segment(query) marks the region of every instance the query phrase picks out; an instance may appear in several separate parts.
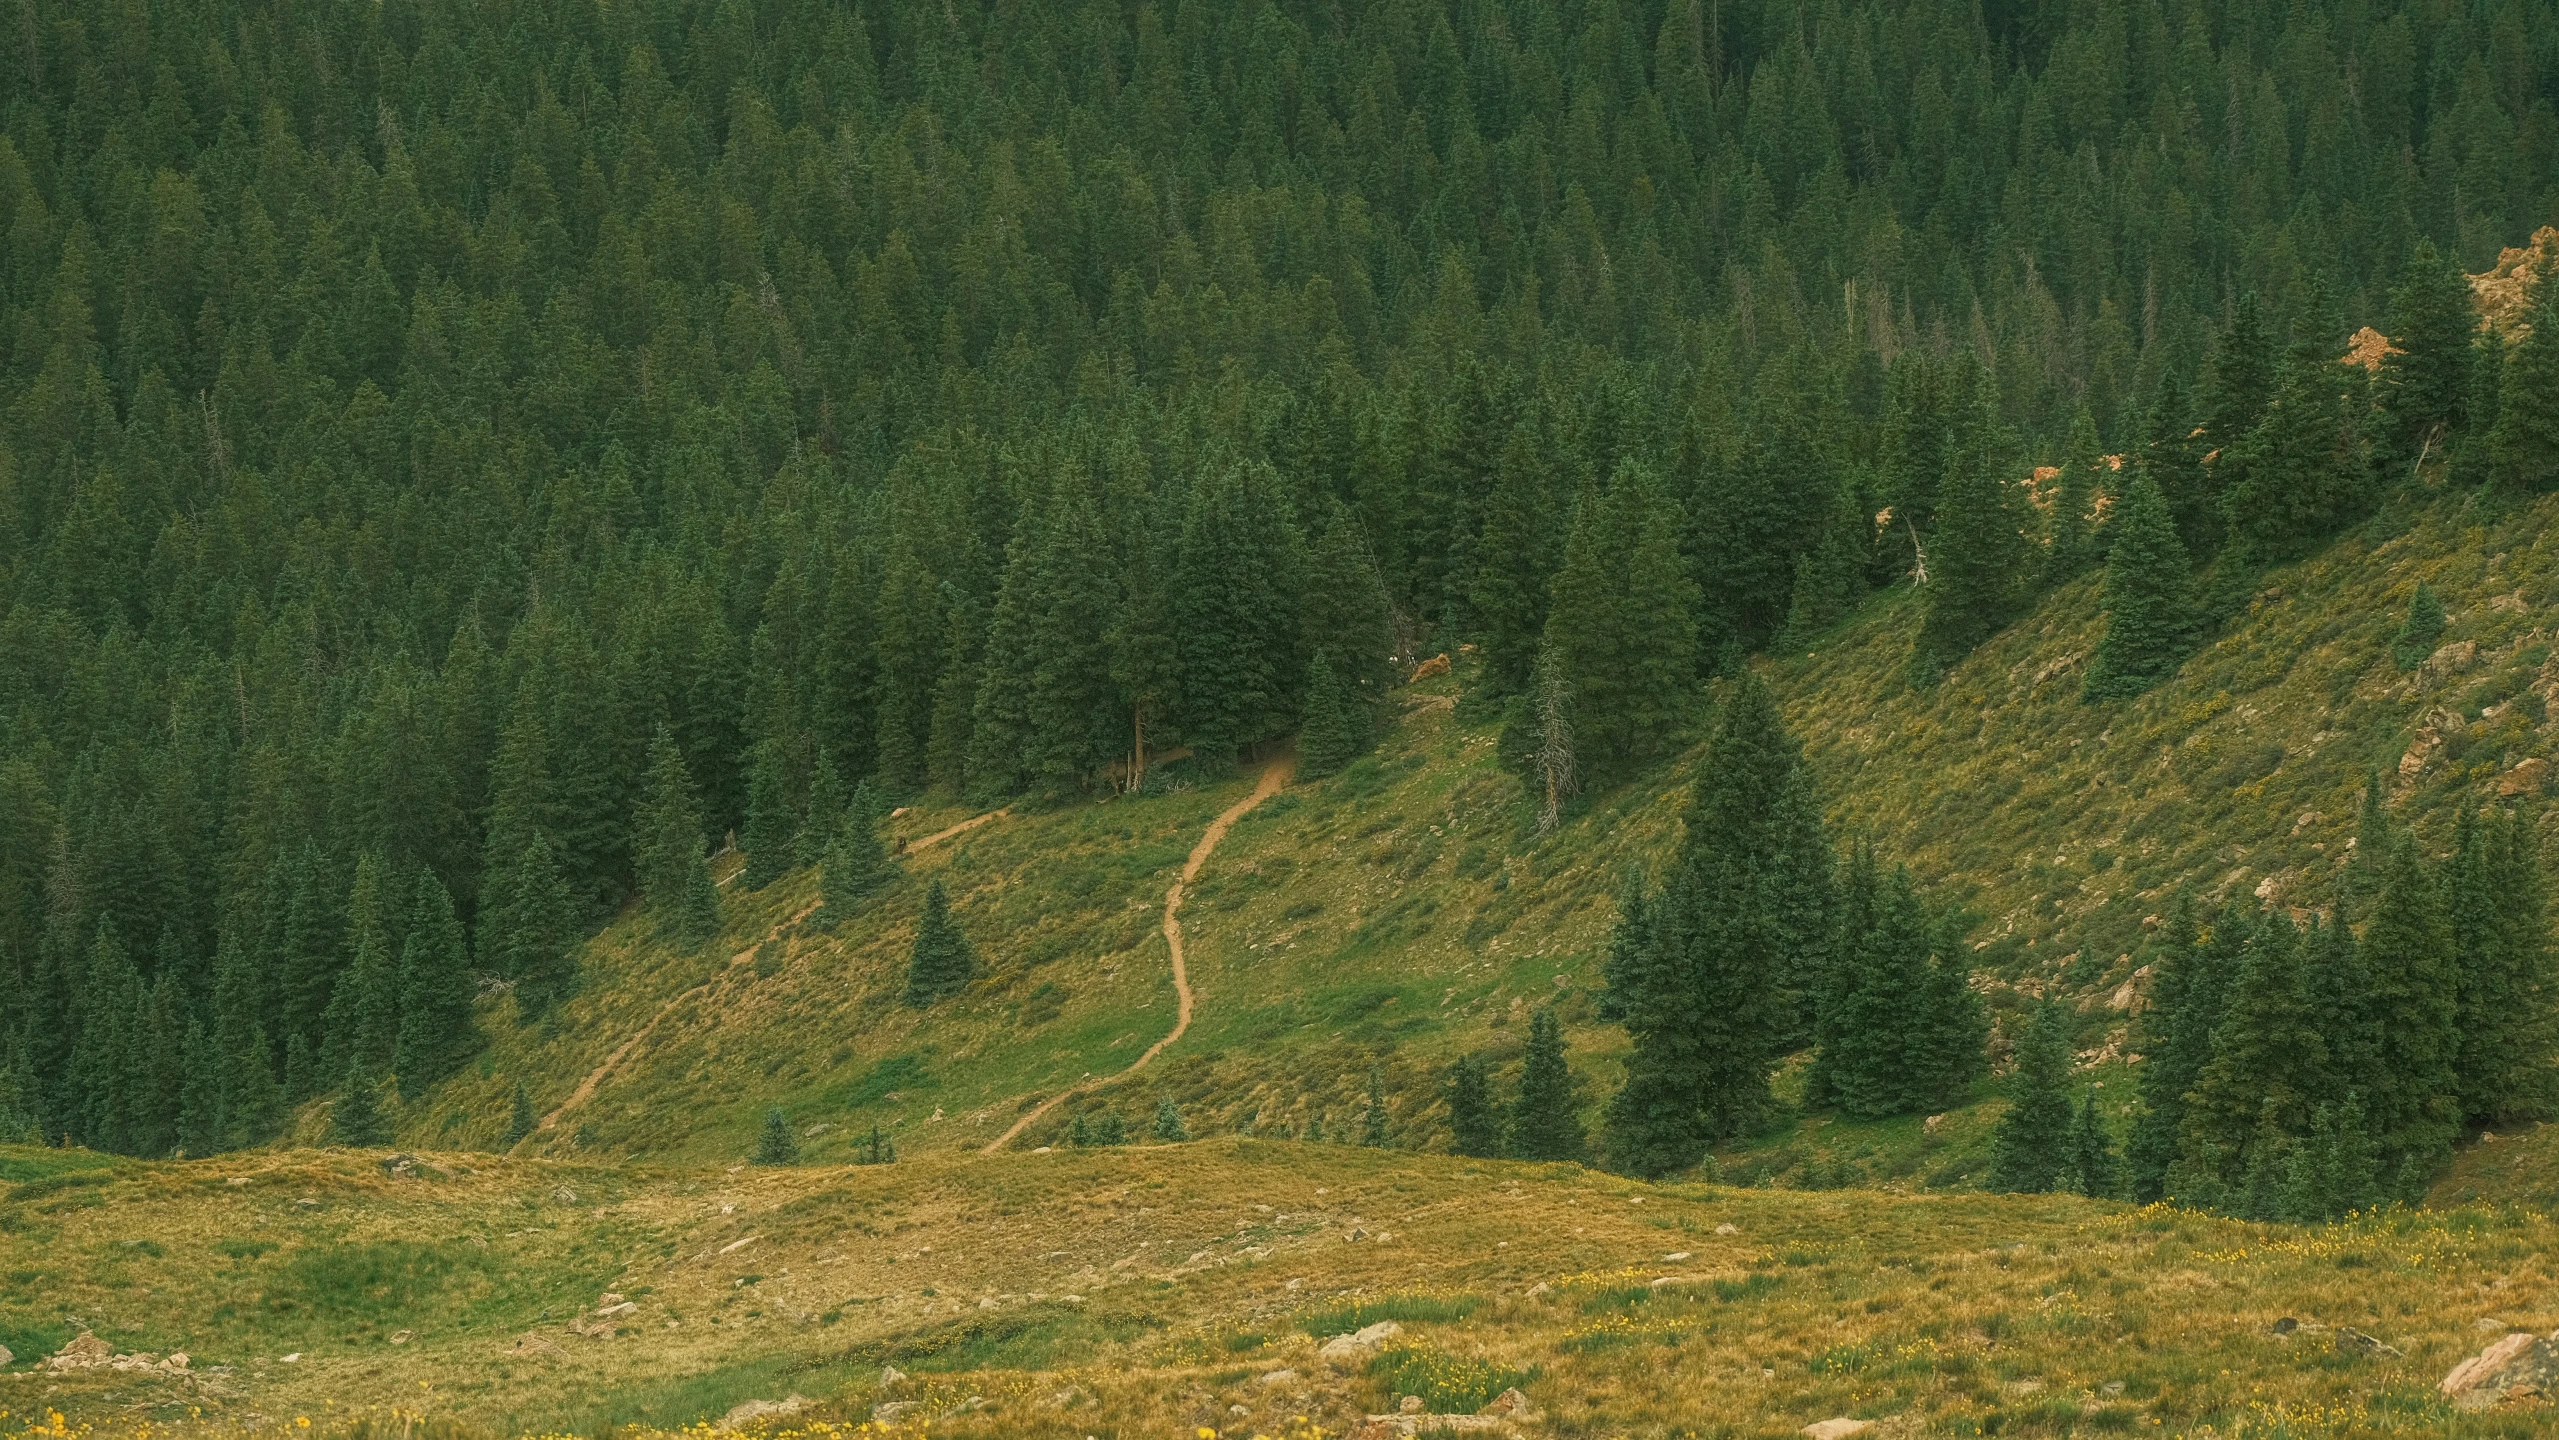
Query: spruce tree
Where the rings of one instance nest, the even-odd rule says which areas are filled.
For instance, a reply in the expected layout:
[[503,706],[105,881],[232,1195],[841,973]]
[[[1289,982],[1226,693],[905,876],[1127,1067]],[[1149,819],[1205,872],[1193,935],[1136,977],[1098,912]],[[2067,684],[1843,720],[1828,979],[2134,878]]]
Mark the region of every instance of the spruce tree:
[[2126,1154],[2133,1199],[2149,1204],[2170,1196],[2177,1169],[2189,1095],[2212,1057],[2212,1033],[2220,1021],[2222,989],[2237,967],[2240,950],[2252,928],[2246,915],[2233,906],[2205,927],[2198,924],[2190,897],[2180,894],[2171,905],[2155,946],[2148,1006],[2136,1022],[2133,1040],[2144,1060],[2137,1078],[2139,1102]]
[[1935,530],[1925,536],[1926,609],[1913,657],[1914,673],[1929,679],[1954,664],[2011,621],[2027,597],[2035,569],[2024,532],[2024,499],[1994,413],[1990,379],[1973,370],[1962,384],[1969,397],[1955,410],[1956,424],[1946,448],[1946,468],[1935,499]]
[[371,1072],[359,1065],[349,1073],[343,1095],[331,1110],[331,1138],[333,1143],[354,1148],[370,1148],[389,1144],[391,1137],[388,1125],[381,1112],[378,1085]]
[[1532,1012],[1530,1034],[1522,1070],[1519,1093],[1509,1118],[1507,1144],[1510,1155],[1520,1159],[1578,1162],[1586,1158],[1587,1150],[1560,1019],[1549,1005]]
[[2072,1109],[2067,1092],[2073,1062],[2064,1008],[2057,999],[2047,998],[2037,1007],[2016,1047],[2016,1066],[2009,1083],[2009,1109],[2000,1117],[1994,1132],[1990,1189],[2012,1193],[2049,1192],[2068,1181],[2071,1156]]
[[769,1108],[761,1129],[752,1163],[761,1166],[789,1166],[799,1164],[800,1149],[790,1124],[779,1106]]
[[1212,765],[1230,764],[1242,746],[1279,732],[1289,712],[1283,679],[1293,673],[1298,627],[1282,600],[1288,578],[1283,538],[1259,491],[1272,482],[1266,472],[1235,466],[1217,474],[1197,487],[1178,542],[1169,606],[1179,670],[1174,721],[1201,760]]
[[2280,1156],[2260,1154],[2260,1137],[2270,1133],[2286,1141],[2307,1132],[2312,1108],[2326,1089],[2327,1058],[2305,985],[2301,934],[2287,915],[2279,912],[2266,918],[2245,944],[2212,1035],[2212,1055],[2189,1094],[2179,1153],[2190,1171],[2216,1180],[2224,1187],[2245,1187],[2250,1176],[2272,1165],[2271,1175],[2281,1175]]
[[993,804],[1021,792],[1028,780],[1026,757],[1034,735],[1031,712],[1034,671],[1038,661],[1032,630],[1037,615],[1048,602],[1034,527],[1026,521],[1010,541],[1002,577],[989,615],[986,642],[971,701],[971,720],[964,792],[974,803]]
[[1659,893],[1645,904],[1646,941],[1609,975],[1610,1001],[1634,1042],[1624,1086],[1609,1107],[1609,1163],[1628,1173],[1659,1176],[1695,1163],[1709,1138],[1730,1133],[1765,1106],[1769,1073],[1782,1048],[1802,1030],[1800,995],[1826,967],[1832,902],[1831,858],[1799,750],[1756,674],[1744,669],[1723,701],[1704,771],[1684,821],[1681,850]]
[[546,839],[537,832],[516,868],[517,884],[509,915],[502,917],[501,953],[510,965],[519,1017],[528,1022],[543,1017],[575,990],[577,982],[577,927],[575,902]]
[[2503,360],[2496,419],[2487,443],[2493,474],[2504,483],[2542,492],[2559,484],[2559,407],[2550,402],[2559,392],[2559,280],[2546,271],[2536,283],[2537,300],[2526,331],[2508,344]]
[[896,870],[877,831],[879,805],[869,779],[858,783],[824,857],[820,883],[824,904],[819,921],[830,929],[854,913],[861,901],[893,880]]
[[2538,861],[2536,833],[2520,807],[2473,824],[2466,817],[2451,879],[2455,953],[2460,967],[2457,1080],[2466,1119],[2472,1125],[2549,1115],[2559,1098],[2553,1063],[2559,1052],[2559,975],[2554,975],[2547,906],[2548,886]]
[[792,842],[799,820],[790,803],[785,758],[780,742],[769,737],[754,744],[749,756],[746,824],[738,838],[747,858],[736,883],[747,890],[760,890],[787,872],[793,857]]
[[1481,1158],[1497,1156],[1501,1151],[1501,1128],[1492,1097],[1486,1065],[1479,1056],[1461,1056],[1450,1069],[1449,1098],[1452,1154]]
[[[1364,528],[1350,508],[1335,498],[1318,511],[1301,581],[1303,649],[1310,654],[1329,649],[1336,680],[1340,683],[1351,733],[1363,748],[1377,735],[1388,703],[1388,691],[1397,678],[1393,657],[1396,645],[1395,612]],[[1311,727],[1315,671],[1310,663],[1306,684],[1308,713],[1304,723]]]
[[1104,1146],[1117,1146],[1127,1141],[1127,1129],[1124,1117],[1115,1109],[1105,1109],[1091,1127],[1093,1144]]
[[834,760],[821,748],[814,764],[806,809],[794,845],[796,863],[806,868],[821,865],[827,850],[832,844],[850,804]]
[[2375,479],[2390,485],[2406,481],[2423,455],[2442,460],[2448,450],[2446,430],[2464,417],[2476,314],[2467,283],[2458,268],[2446,262],[2430,240],[2418,239],[2390,299],[2390,352],[2383,356],[2375,388],[2376,411],[2383,421],[2374,449]]
[[2092,1089],[2085,1091],[2071,1128],[2069,1143],[2068,1185],[2073,1192],[2093,1198],[2116,1198],[2122,1185],[2121,1162],[2111,1133],[2099,1109]]
[[2350,1093],[2336,1108],[2331,1133],[2333,1152],[2324,1169],[2332,1216],[2370,1212],[2382,1203],[2377,1150],[2372,1137],[2365,1108],[2359,1094]]
[[1671,752],[1679,744],[1697,666],[1696,588],[1679,553],[1678,511],[1650,471],[1630,461],[1620,466],[1606,488],[1586,491],[1577,503],[1561,566],[1554,577],[1544,641],[1553,646],[1570,701],[1569,716],[1578,769],[1593,786],[1612,785]]
[[975,949],[951,917],[946,891],[938,879],[929,884],[915,939],[911,948],[906,1003],[920,1008],[962,990],[978,971]]
[[420,871],[399,965],[400,1015],[393,1064],[403,1095],[413,1097],[455,1070],[479,1044],[472,1011],[477,985],[466,956],[463,932],[447,890],[431,871]]
[[2379,1029],[2374,1087],[2364,1098],[2378,1152],[2378,1171],[2386,1191],[2411,1199],[2442,1165],[2461,1129],[2458,1034],[2460,974],[2435,881],[2423,868],[2413,839],[2403,834],[2392,843],[2379,893],[2363,934],[2361,949],[2371,980],[2374,1011],[2387,1019]]
[[2273,398],[2277,358],[2275,339],[2255,292],[2244,292],[2235,303],[2230,319],[2216,339],[2206,360],[2202,394],[2205,439],[2225,454],[2258,426]]
[[359,861],[346,909],[351,955],[338,977],[324,1024],[318,1062],[327,1074],[355,1067],[377,1075],[392,1063],[398,1028],[399,970],[388,923],[389,907],[395,902],[383,860],[370,853]]
[[2066,456],[2055,481],[2051,510],[2048,517],[2044,583],[2049,587],[2065,583],[2085,571],[2098,556],[2093,512],[2102,489],[2105,464],[2092,415],[2083,404],[2073,419]]
[[1988,1067],[1989,1019],[1980,994],[1972,988],[1967,948],[1954,914],[1939,918],[1934,950],[1921,984],[1919,1014],[1906,1050],[1918,1109],[1943,1110],[1963,1103]]
[[2108,625],[2089,662],[2083,692],[2092,701],[2131,698],[2174,674],[2189,653],[2196,621],[2189,561],[2165,502],[2150,476],[2136,476],[2110,523],[2103,596]]
[[2403,671],[2412,671],[2431,655],[2447,624],[2447,615],[2439,599],[2429,586],[2420,581],[2413,594],[2402,626],[2392,641],[2391,653],[2394,663]]
[[[1022,759],[1030,782],[1048,794],[1073,794],[1122,751],[1124,713],[1111,669],[1110,633],[1117,618],[1118,598],[1110,543],[1091,501],[1081,492],[1079,471],[1064,478],[1051,501],[1037,562],[1040,602],[1028,625],[1030,669],[1025,711],[1028,731]],[[990,644],[989,674],[997,661]]]
[[1486,560],[1475,568],[1468,599],[1482,658],[1481,683],[1488,699],[1501,700],[1525,690],[1540,647],[1547,617],[1550,580],[1560,552],[1560,521],[1543,409],[1533,404],[1513,426],[1497,457],[1494,485],[1481,518],[1477,550]]
[[1366,1105],[1362,1123],[1361,1144],[1370,1147],[1386,1147],[1390,1142],[1388,1103],[1384,1092],[1382,1069],[1373,1065],[1368,1077]]
[[2363,373],[2336,363],[2336,341],[2324,331],[2324,304],[2314,303],[2300,320],[2279,369],[2274,396],[2263,419],[2219,459],[2228,476],[2222,495],[2225,524],[2243,559],[2261,564],[2301,554],[2361,512],[2368,471],[2357,452],[2348,386]]
[[1367,747],[1356,712],[1357,703],[1341,674],[1332,649],[1321,650],[1309,670],[1309,680],[1299,741],[1299,772],[1310,779],[1335,773]]
[[700,817],[691,778],[671,728],[661,723],[652,738],[641,802],[633,822],[635,856],[638,863],[640,886],[652,919],[662,933],[687,946],[702,944],[718,932],[720,921],[718,890],[709,872]]
[[510,1149],[535,1131],[538,1120],[525,1087],[519,1079],[513,1087],[510,1101],[509,1118],[501,1143],[502,1148]]
[[1815,1061],[1814,1083],[1822,1100],[1850,1115],[1869,1118],[1905,1113],[1929,1102],[1910,1063],[1929,1049],[1923,993],[1927,982],[1933,936],[1905,869],[1883,878],[1874,874],[1871,858],[1864,858],[1844,890],[1842,927],[1834,960],[1835,983],[1829,988],[1817,1032],[1822,1045]]
[[1191,1139],[1178,1105],[1169,1097],[1159,1101],[1152,1125],[1152,1137],[1160,1143],[1181,1143]]

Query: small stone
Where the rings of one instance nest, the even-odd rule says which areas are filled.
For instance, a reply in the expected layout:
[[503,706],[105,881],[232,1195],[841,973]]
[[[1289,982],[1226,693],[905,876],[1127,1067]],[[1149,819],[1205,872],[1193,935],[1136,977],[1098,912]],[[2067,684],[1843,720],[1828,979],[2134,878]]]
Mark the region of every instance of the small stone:
[[2125,1382],[2119,1381],[2111,1381],[2100,1387],[2101,1393],[2109,1397],[2114,1397],[2122,1395],[2126,1388]]
[[5,1367],[14,1362],[14,1354],[5,1346],[0,1346],[0,1367]]
[[625,1298],[621,1293],[608,1291],[601,1295],[598,1302],[600,1314],[604,1308],[611,1307],[623,1303]]
[[2494,1317],[2483,1317],[2474,1321],[2471,1327],[2475,1333],[2490,1333],[2502,1335],[2510,1329],[2506,1321]]
[[887,1402],[874,1406],[870,1414],[870,1419],[877,1424],[893,1421],[918,1408],[921,1402],[908,1400]]
[[1739,1227],[1729,1222],[1724,1222],[1715,1227],[1714,1233],[1720,1236],[1739,1234]]
[[894,1366],[885,1367],[880,1375],[879,1386],[883,1389],[889,1389],[903,1383],[908,1378],[905,1373],[898,1370]]
[[2272,1326],[2273,1333],[2280,1336],[2289,1336],[2299,1328],[2300,1322],[2294,1317],[2287,1316],[2278,1319]]
[[638,1308],[636,1302],[625,1301],[599,1309],[595,1314],[599,1317],[618,1317],[631,1314]]
[[1400,1397],[1398,1401],[1398,1411],[1407,1414],[1417,1414],[1423,1411],[1424,1403],[1421,1397],[1407,1394]]
[[1263,1373],[1255,1382],[1260,1386],[1273,1388],[1293,1384],[1298,1378],[1298,1373],[1292,1369],[1282,1368]]
[[1239,1402],[1229,1406],[1227,1413],[1231,1416],[1239,1418],[1249,1416],[1252,1412],[1251,1407]]
[[279,1357],[279,1363],[289,1364],[297,1363],[303,1358],[301,1352],[294,1352]]
[[1552,1294],[1554,1288],[1551,1284],[1541,1281],[1524,1293],[1530,1298],[1541,1298]]
[[389,1343],[396,1346],[407,1344],[413,1337],[413,1332],[407,1329],[403,1329],[393,1332],[388,1338]]
[[1682,1250],[1665,1254],[1661,1257],[1664,1262],[1683,1262],[1692,1258],[1691,1252]]
[[565,1186],[555,1189],[552,1195],[554,1201],[561,1204],[577,1204],[579,1198],[576,1192]]
[[1873,1427],[1873,1421],[1841,1417],[1821,1421],[1803,1427],[1798,1433],[1814,1440],[1841,1440],[1861,1434]]
[[1501,1417],[1524,1422],[1536,1420],[1537,1413],[1526,1396],[1515,1387],[1504,1391],[1478,1413],[1484,1415]]
[[749,1400],[732,1407],[715,1426],[715,1430],[725,1431],[734,1429],[762,1418],[775,1415],[788,1416],[798,1414],[809,1402],[806,1397],[794,1393],[781,1401]]

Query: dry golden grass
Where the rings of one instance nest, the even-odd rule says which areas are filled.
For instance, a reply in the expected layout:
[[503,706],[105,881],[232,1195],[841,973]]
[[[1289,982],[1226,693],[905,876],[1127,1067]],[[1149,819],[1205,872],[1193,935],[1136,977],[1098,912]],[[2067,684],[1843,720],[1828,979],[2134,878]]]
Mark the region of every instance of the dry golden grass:
[[[2477,1322],[2559,1328],[2549,1220],[2522,1208],[2395,1214],[2324,1229],[2265,1226],[2057,1197],[1923,1196],[1644,1185],[1573,1167],[1463,1161],[1341,1146],[1227,1139],[1176,1146],[916,1160],[875,1168],[617,1170],[455,1156],[451,1178],[389,1178],[369,1154],[292,1152],[114,1169],[109,1180],[0,1201],[0,1324],[19,1334],[76,1319],[125,1352],[190,1352],[191,1374],[13,1370],[0,1383],[1,1434],[55,1410],[102,1439],[310,1420],[315,1429],[500,1435],[682,1429],[753,1397],[815,1402],[777,1425],[806,1440],[849,1433],[893,1397],[924,1402],[899,1423],[957,1436],[1339,1435],[1394,1400],[1384,1377],[1318,1363],[1317,1337],[1377,1317],[1405,1321],[1397,1380],[1443,1404],[1495,1376],[1521,1376],[1552,1435],[1780,1434],[1840,1414],[1936,1433],[2314,1436],[2544,1433],[2550,1410],[2459,1417],[2433,1399],[2432,1383],[2483,1342]],[[2348,1327],[2404,1354],[2370,1354],[2334,1339]],[[593,1314],[608,1291],[636,1307],[601,1326]],[[885,1364],[916,1378],[884,1393]]]

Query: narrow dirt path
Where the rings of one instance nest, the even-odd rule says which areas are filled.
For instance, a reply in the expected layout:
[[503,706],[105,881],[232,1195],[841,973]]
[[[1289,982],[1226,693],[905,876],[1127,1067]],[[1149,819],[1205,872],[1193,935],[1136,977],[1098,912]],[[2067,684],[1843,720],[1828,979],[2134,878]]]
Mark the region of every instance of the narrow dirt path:
[[[738,951],[718,973],[669,999],[640,1027],[627,1037],[582,1079],[562,1103],[539,1120],[532,1135],[553,1130],[562,1116],[591,1097],[596,1090],[657,1026],[687,1000],[722,985],[763,946],[816,910],[822,901],[805,906],[776,924],[755,944]],[[902,853],[912,854],[1009,814],[1009,807],[979,815],[907,844]]]
[[1234,823],[1283,788],[1294,767],[1294,755],[1282,754],[1267,765],[1251,794],[1215,817],[1185,861],[1179,878],[1167,891],[1162,928],[1170,950],[1172,974],[1177,996],[1177,1016],[1173,1028],[1122,1070],[1100,1079],[1088,1079],[1055,1095],[1018,1119],[1005,1133],[982,1148],[982,1155],[997,1154],[1032,1124],[1062,1102],[1123,1079],[1141,1069],[1184,1035],[1194,1019],[1195,997],[1187,977],[1186,955],[1179,913],[1188,887]]

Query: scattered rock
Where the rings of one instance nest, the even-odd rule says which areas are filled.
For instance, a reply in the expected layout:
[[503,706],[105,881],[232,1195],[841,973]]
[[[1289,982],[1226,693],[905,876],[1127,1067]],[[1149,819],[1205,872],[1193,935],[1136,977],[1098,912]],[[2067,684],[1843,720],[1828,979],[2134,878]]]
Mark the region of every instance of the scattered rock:
[[1407,1414],[1420,1414],[1424,1409],[1424,1403],[1420,1396],[1407,1394],[1400,1397],[1398,1401],[1398,1411]]
[[1692,1258],[1691,1252],[1685,1251],[1677,1251],[1665,1254],[1661,1257],[1664,1262],[1682,1262]]
[[918,1408],[922,1402],[907,1400],[885,1402],[874,1406],[869,1417],[874,1423],[884,1423],[893,1421]]
[[414,1338],[413,1331],[405,1329],[393,1332],[388,1338],[388,1343],[397,1346],[406,1344]]
[[2477,1333],[2504,1335],[2511,1330],[2510,1326],[2500,1318],[2490,1317],[2483,1317],[2474,1321],[2471,1328]]
[[729,1431],[769,1416],[786,1416],[798,1414],[809,1402],[805,1397],[794,1393],[779,1401],[757,1399],[745,1401],[731,1408],[713,1428],[717,1431]]
[[2027,1378],[2008,1382],[2001,1387],[2004,1393],[2022,1397],[2040,1394],[2046,1387],[2041,1379]]
[[2404,1352],[2368,1334],[2346,1327],[2338,1327],[2334,1333],[2334,1346],[2340,1350],[2351,1350],[2373,1355],[2404,1358]]
[[1479,1414],[1527,1422],[1537,1420],[1538,1413],[1524,1394],[1515,1387],[1506,1390],[1483,1408]]
[[48,1359],[48,1368],[58,1371],[90,1368],[110,1362],[115,1353],[111,1345],[87,1331],[83,1331]]
[[1354,1332],[1331,1337],[1319,1348],[1318,1357],[1326,1362],[1347,1368],[1379,1348],[1385,1340],[1401,1333],[1403,1328],[1395,1321],[1382,1321]]
[[1739,1234],[1739,1227],[1729,1222],[1725,1222],[1716,1226],[1713,1233],[1720,1236]]
[[1276,1388],[1294,1383],[1299,1379],[1298,1374],[1294,1369],[1282,1368],[1263,1373],[1255,1382],[1262,1387]]
[[565,1185],[556,1189],[551,1196],[556,1203],[573,1205],[577,1203],[579,1198],[576,1192]]
[[2456,1367],[2439,1384],[2439,1389],[2459,1410],[2489,1409],[2508,1400],[2550,1395],[2559,1385],[2559,1342],[2514,1331]]
[[636,1302],[625,1301],[602,1308],[595,1312],[598,1317],[613,1318],[629,1315],[638,1309]]
[[2540,756],[2524,759],[2501,777],[2498,784],[2498,794],[2509,797],[2522,795],[2539,794],[2547,785],[2551,765]]
[[2279,1319],[2273,1323],[2272,1332],[2279,1336],[2288,1336],[2295,1332],[2300,1326],[2300,1322],[2294,1317],[2286,1316]]
[[1450,659],[1444,652],[1433,656],[1420,663],[1410,676],[1407,683],[1416,683],[1448,674],[1451,667]]
[[2126,1391],[2126,1384],[2122,1381],[2110,1381],[2100,1387],[2100,1393],[2111,1398],[2120,1396]]
[[279,1363],[291,1364],[297,1363],[303,1358],[301,1352],[293,1352],[279,1357]]
[[14,1354],[4,1345],[0,1345],[0,1367],[5,1367],[14,1362]]
[[716,1253],[723,1256],[730,1254],[756,1242],[762,1238],[758,1235],[745,1237],[730,1243],[723,1247]]
[[1554,1288],[1551,1284],[1541,1281],[1525,1292],[1529,1298],[1540,1298],[1552,1294]]
[[894,1388],[907,1380],[908,1376],[891,1365],[882,1369],[878,1385],[884,1390]]
[[394,1178],[405,1178],[415,1173],[419,1163],[417,1157],[402,1152],[380,1158],[379,1165],[385,1174]]
[[1803,1427],[1798,1433],[1814,1440],[1841,1440],[1861,1434],[1873,1428],[1874,1421],[1841,1417],[1824,1420]]
[[1353,1227],[1346,1236],[1346,1241],[1357,1242],[1367,1238],[1368,1233],[1363,1228]]
[[2419,667],[2420,682],[2433,683],[2468,669],[2475,659],[2477,648],[2475,641],[2463,640],[2445,644],[2432,653]]
[[191,1357],[183,1352],[173,1352],[161,1362],[162,1368],[179,1371],[188,1371],[191,1365]]
[[602,1294],[598,1299],[599,1314],[605,1309],[623,1303],[625,1298],[621,1293],[608,1291]]

